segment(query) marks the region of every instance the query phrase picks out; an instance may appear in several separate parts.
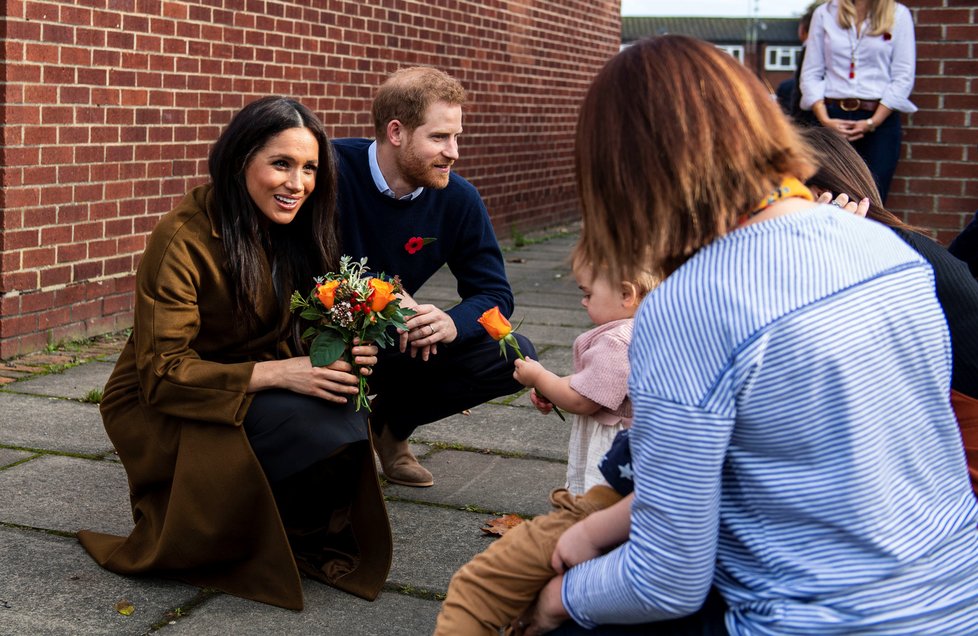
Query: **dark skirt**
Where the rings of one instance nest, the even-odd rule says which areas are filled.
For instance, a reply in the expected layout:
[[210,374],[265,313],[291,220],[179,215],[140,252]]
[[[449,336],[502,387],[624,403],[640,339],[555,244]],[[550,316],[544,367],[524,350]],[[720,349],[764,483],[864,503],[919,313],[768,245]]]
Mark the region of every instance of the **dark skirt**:
[[256,393],[246,415],[243,425],[252,448],[262,467],[269,482],[273,484],[288,478],[327,458],[339,449],[350,444],[367,440],[367,410],[356,411],[353,398],[345,404],[335,404],[322,399],[285,390],[269,390]]

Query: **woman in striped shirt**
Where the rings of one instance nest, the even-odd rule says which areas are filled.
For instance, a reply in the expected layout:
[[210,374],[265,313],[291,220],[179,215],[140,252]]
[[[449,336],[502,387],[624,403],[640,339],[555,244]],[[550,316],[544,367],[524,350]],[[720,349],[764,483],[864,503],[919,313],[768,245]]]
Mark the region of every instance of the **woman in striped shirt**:
[[[589,88],[578,122],[576,154],[584,223],[581,246],[586,258],[622,278],[647,267],[667,277],[638,310],[630,353],[629,391],[635,412],[630,437],[635,486],[625,543],[589,546],[602,555],[572,565],[543,589],[526,633],[539,633],[560,625],[558,632],[674,634],[978,634],[978,504],[971,490],[954,416],[950,407],[950,344],[927,261],[886,228],[829,205],[815,205],[802,182],[814,172],[807,148],[750,71],[710,45],[683,36],[666,36],[636,43],[611,59]],[[593,514],[568,531],[577,536],[610,536],[615,507]],[[712,587],[723,601],[703,604]]]

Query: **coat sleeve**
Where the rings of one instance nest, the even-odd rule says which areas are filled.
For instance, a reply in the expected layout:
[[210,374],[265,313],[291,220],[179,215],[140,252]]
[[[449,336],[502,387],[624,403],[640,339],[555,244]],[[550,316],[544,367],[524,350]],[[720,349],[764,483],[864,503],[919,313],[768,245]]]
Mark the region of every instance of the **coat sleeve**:
[[[160,412],[177,417],[233,425],[241,425],[251,399],[247,389],[255,362],[249,361],[229,364],[203,359],[197,346],[201,330],[201,295],[227,294],[223,273],[213,253],[207,249],[207,238],[186,224],[154,232],[137,273],[134,336],[137,369],[142,400]],[[228,314],[227,331],[232,328],[234,318]]]

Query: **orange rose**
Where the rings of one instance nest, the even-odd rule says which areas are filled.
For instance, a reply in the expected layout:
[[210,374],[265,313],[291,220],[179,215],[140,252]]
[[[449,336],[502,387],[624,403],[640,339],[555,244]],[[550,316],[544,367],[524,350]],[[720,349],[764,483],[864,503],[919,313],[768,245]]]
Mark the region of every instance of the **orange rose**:
[[499,341],[507,337],[512,331],[512,326],[508,320],[501,314],[498,305],[488,310],[482,314],[478,321],[485,329],[493,339]]
[[331,309],[334,303],[336,288],[340,285],[340,281],[333,280],[317,286],[316,293],[318,299],[326,309]]
[[375,312],[382,312],[394,298],[394,285],[391,283],[378,278],[371,278],[368,284],[373,291],[370,297],[371,303],[371,310]]

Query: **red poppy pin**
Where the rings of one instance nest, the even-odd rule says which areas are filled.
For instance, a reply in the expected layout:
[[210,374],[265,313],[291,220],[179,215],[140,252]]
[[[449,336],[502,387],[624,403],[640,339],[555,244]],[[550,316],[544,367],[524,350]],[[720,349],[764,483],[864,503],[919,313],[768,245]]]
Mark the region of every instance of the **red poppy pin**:
[[422,249],[426,245],[435,241],[437,239],[433,237],[411,237],[404,246],[404,248],[408,253],[413,255]]
[[890,41],[892,38],[892,34],[889,32],[884,32],[883,35],[883,40],[886,41]]

